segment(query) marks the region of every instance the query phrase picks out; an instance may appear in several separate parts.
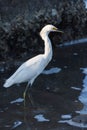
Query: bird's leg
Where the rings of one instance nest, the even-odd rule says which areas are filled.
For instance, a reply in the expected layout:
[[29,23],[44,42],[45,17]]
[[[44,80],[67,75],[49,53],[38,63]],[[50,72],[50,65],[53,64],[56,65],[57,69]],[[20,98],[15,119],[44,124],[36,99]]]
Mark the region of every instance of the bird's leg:
[[29,87],[29,92],[28,96],[32,105],[33,107],[34,105],[34,104],[31,93],[31,84]]
[[26,93],[28,89],[29,85],[29,83],[28,83],[23,94],[24,101],[24,105],[25,107],[25,103]]

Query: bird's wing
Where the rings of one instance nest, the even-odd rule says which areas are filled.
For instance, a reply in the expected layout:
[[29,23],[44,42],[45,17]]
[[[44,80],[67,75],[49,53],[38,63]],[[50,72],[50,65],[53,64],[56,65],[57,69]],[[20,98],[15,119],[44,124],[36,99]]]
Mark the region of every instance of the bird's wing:
[[27,61],[20,66],[16,71],[7,81],[8,82],[9,82],[13,81],[14,83],[12,84],[17,83],[19,83],[24,82],[30,79],[30,81],[32,77],[33,78],[35,76],[40,75],[38,74],[42,72],[41,71],[45,68],[43,68],[43,62],[44,60],[42,55],[39,55]]

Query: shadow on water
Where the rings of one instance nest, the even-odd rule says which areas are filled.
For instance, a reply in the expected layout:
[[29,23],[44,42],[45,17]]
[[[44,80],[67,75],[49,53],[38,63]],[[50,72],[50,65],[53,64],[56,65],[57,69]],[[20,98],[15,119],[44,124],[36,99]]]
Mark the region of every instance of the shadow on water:
[[7,90],[2,87],[2,85],[5,80],[4,78],[8,78],[10,74],[10,70],[5,68],[6,67],[6,63],[4,62],[0,63],[0,71],[2,76],[0,79],[1,83],[0,84],[1,85],[0,92],[0,129],[7,130],[13,130],[11,129],[20,130],[59,130],[57,129],[62,130],[62,129],[67,130],[82,130],[86,128],[87,130],[87,100],[86,102],[87,94],[87,81],[86,83],[87,75],[87,60],[86,62],[87,54],[87,44],[85,43],[83,44],[78,44],[76,45],[59,47],[55,50],[54,55],[52,62],[48,65],[47,70],[49,71],[44,71],[36,80],[32,88],[32,95],[34,103],[34,106],[32,106],[28,97],[28,92],[27,94],[26,101],[26,105],[24,108],[23,101],[23,93],[26,84],[22,84],[18,86],[16,85],[12,87],[7,89]]

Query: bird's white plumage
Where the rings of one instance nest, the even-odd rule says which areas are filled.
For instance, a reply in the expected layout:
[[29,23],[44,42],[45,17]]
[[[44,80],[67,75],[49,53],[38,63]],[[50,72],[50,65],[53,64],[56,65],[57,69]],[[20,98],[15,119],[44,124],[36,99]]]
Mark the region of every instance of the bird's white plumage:
[[12,76],[8,79],[6,81],[4,85],[4,87],[7,87],[5,88],[12,86],[14,84],[20,83],[27,82],[32,85],[32,84],[36,78],[44,69],[50,61],[52,58],[52,49],[51,42],[48,36],[48,34],[52,31],[58,31],[56,27],[52,25],[47,25],[41,30],[40,35],[44,41],[45,45],[45,50],[44,54],[41,54],[34,57],[28,60],[20,66]]
[[34,79],[42,72],[44,68],[45,62],[43,55],[39,55],[27,61],[20,66],[12,76],[8,79],[4,85],[4,87],[9,85],[10,88],[10,85],[18,83],[28,82],[32,84]]

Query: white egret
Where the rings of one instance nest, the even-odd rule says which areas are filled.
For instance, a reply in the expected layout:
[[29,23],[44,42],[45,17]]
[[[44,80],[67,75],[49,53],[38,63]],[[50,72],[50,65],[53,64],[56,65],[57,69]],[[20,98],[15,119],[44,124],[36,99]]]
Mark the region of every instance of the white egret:
[[44,26],[40,32],[40,35],[41,37],[44,41],[45,47],[44,54],[40,54],[28,60],[20,66],[12,76],[8,79],[6,81],[4,85],[5,88],[7,88],[13,85],[13,84],[17,84],[25,82],[29,82],[28,83],[24,92],[24,99],[25,99],[27,88],[28,90],[28,86],[31,86],[38,75],[40,75],[50,61],[51,61],[53,53],[52,55],[52,49],[51,42],[48,36],[50,32],[63,32],[57,29],[59,28],[54,27],[56,26],[50,25],[46,25],[45,28]]

